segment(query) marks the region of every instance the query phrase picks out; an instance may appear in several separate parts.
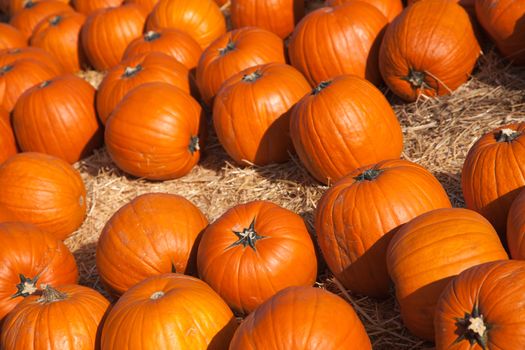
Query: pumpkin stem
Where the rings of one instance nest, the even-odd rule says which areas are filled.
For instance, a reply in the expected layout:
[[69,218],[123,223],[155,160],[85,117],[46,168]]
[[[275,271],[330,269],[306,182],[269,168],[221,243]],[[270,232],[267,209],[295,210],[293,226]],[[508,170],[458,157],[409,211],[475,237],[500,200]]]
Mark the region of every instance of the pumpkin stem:
[[459,334],[458,338],[456,339],[454,343],[458,343],[464,340],[468,340],[471,346],[477,344],[484,350],[488,349],[487,348],[488,331],[491,327],[486,323],[485,323],[483,315],[481,314],[477,305],[474,305],[473,311],[470,314],[466,312],[464,318],[456,318],[456,325],[458,328],[457,334]]
[[413,68],[409,68],[409,72],[407,76],[400,78],[410,83],[413,89],[417,89],[426,88],[428,87],[427,83],[425,82],[426,74],[425,72],[414,70]]
[[62,21],[62,17],[58,15],[57,16],[53,16],[49,21],[49,22],[52,26],[56,26]]
[[122,78],[129,78],[134,76],[144,68],[140,65],[140,64],[135,67],[126,67],[124,72],[122,76]]
[[150,42],[155,40],[161,37],[161,34],[158,32],[150,30],[144,36],[145,41]]
[[39,303],[47,304],[58,301],[67,299],[67,294],[59,291],[54,288],[50,285],[48,284],[43,288],[42,295],[38,300]]
[[26,0],[24,3],[23,8],[31,8],[35,6],[37,4],[35,3],[31,0]]
[[154,292],[150,297],[151,300],[157,300],[163,297],[166,294],[162,291],[156,291],[158,292]]
[[359,182],[365,181],[372,181],[376,179],[380,174],[382,172],[381,170],[370,168],[372,169],[368,169],[363,172],[355,177],[353,179]]
[[259,79],[262,75],[262,72],[258,69],[252,73],[244,75],[242,78],[242,81],[247,82],[254,82]]
[[228,53],[229,52],[233,51],[236,47],[235,48],[235,44],[230,38],[226,46],[227,47],[221,48],[219,50],[219,54],[222,56]]
[[12,65],[6,65],[1,67],[0,68],[0,75],[4,75],[3,74],[8,72],[12,70],[15,67]]
[[51,84],[52,81],[51,80],[47,80],[43,82],[39,85],[40,88],[44,88]]
[[39,275],[35,276],[35,278],[33,279],[25,277],[23,274],[19,274],[20,282],[20,283],[16,285],[17,290],[18,291],[9,298],[12,299],[22,296],[22,297],[26,297],[33,294],[37,291],[37,282],[39,278]]
[[332,84],[332,81],[330,80],[328,81],[323,81],[317,86],[312,90],[311,95],[316,95],[318,94],[327,87]]
[[496,141],[499,142],[511,142],[513,141],[521,135],[522,134],[518,131],[506,128],[502,129],[501,129],[496,137]]
[[256,242],[260,239],[266,238],[265,236],[261,236],[257,234],[254,227],[255,223],[255,218],[254,218],[248,228],[244,228],[243,231],[238,232],[238,231],[233,230],[233,232],[238,238],[238,240],[230,245],[226,249],[241,245],[245,248],[249,246],[256,252]]
[[195,152],[200,150],[199,137],[197,136],[191,136],[190,140],[189,149],[190,153],[193,155]]

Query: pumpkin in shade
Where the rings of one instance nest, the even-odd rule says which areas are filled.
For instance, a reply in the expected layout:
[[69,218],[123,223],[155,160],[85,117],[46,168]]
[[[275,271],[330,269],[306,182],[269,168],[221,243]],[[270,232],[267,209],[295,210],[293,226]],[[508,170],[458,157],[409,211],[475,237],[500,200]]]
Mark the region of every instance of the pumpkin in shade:
[[525,260],[525,191],[520,190],[519,194],[513,202],[509,210],[507,221],[507,226],[506,235],[509,251],[512,258],[515,259]]
[[79,12],[88,15],[100,9],[120,6],[124,0],[71,0],[73,7]]
[[403,139],[400,125],[392,108],[382,93],[371,83],[355,76],[344,75],[321,83],[309,94],[305,96],[296,104],[291,113],[290,134],[297,153],[302,163],[310,173],[319,181],[325,183],[333,183],[355,169],[387,159],[394,159],[400,157],[403,145]]
[[[2,328],[0,344],[4,349],[22,349],[29,350],[52,349],[65,349],[86,350],[97,349],[100,340],[99,331],[105,314],[110,304],[99,292],[87,287],[73,284],[63,285],[55,288],[52,284],[47,284],[40,293],[26,297],[6,318]],[[65,323],[64,317],[68,317]]]
[[211,350],[227,350],[231,339],[236,328],[236,321],[231,311],[223,300],[205,283],[195,278],[180,274],[165,274],[158,276],[150,277],[131,288],[120,298],[109,313],[104,323],[101,339],[101,349],[120,349],[124,347],[129,350],[140,350],[159,349],[174,350],[178,349]]
[[332,349],[348,349],[371,350],[372,346],[364,327],[351,305],[338,296],[320,288],[297,286],[282,290],[263,303],[252,313],[246,317],[237,330],[230,345],[230,350],[247,350],[272,349],[303,350]]
[[285,64],[284,46],[281,39],[273,33],[263,29],[255,27],[244,27],[227,33],[216,40],[204,51],[199,61],[196,71],[196,81],[203,100],[206,104],[211,105],[214,97],[221,86],[227,79],[247,68],[262,64],[276,62]]
[[458,208],[444,208],[434,210],[421,215],[413,219],[401,227],[393,237],[387,249],[387,265],[389,274],[395,285],[397,299],[400,306],[402,320],[406,326],[414,335],[430,341],[434,340],[434,316],[435,308],[441,293],[452,279],[467,268],[487,262],[509,259],[494,229],[487,220],[477,213],[468,209]]
[[26,297],[37,291],[41,284],[57,284],[76,283],[78,278],[78,272],[74,257],[62,241],[28,223],[11,222],[7,223],[0,223],[0,269],[1,278],[0,283],[0,321],[19,303]]
[[27,41],[24,35],[16,28],[6,23],[0,23],[0,50],[16,48],[25,47],[27,46]]
[[87,66],[87,59],[79,39],[80,30],[86,19],[84,15],[76,12],[63,12],[46,18],[39,23],[35,29],[30,41],[32,46],[41,48],[52,54],[66,71],[70,73],[78,72]]
[[94,68],[101,71],[111,68],[119,63],[126,48],[131,41],[141,36],[146,19],[147,14],[143,8],[137,5],[131,4],[121,6],[102,9],[89,15],[81,31],[81,42],[89,61]]
[[457,276],[447,287],[440,296],[435,315],[436,350],[454,349],[458,350],[483,349],[516,349],[525,343],[525,321],[522,307],[525,303],[525,261],[499,261],[482,264],[468,269]]
[[224,83],[215,99],[213,111],[213,124],[219,140],[229,155],[239,164],[249,164],[266,165],[272,163],[286,162],[289,158],[288,152],[293,152],[293,147],[289,134],[289,119],[290,111],[297,101],[310,91],[310,86],[302,74],[292,67],[283,63],[271,63],[264,65],[251,67],[233,76]]
[[105,138],[106,147],[112,159],[120,169],[132,175],[153,180],[162,180],[178,178],[187,174],[199,161],[205,130],[205,122],[201,106],[188,94],[182,90],[170,84],[159,82],[143,84],[130,91],[117,106],[106,123]]
[[386,252],[389,242],[399,227],[419,215],[435,209],[452,207],[447,194],[437,179],[422,166],[405,160],[398,159],[385,161],[358,169],[348,174],[327,191],[318,203],[315,218],[315,229],[320,248],[330,269],[337,279],[348,289],[356,293],[374,297],[384,297],[389,295],[390,280],[386,265]]
[[518,0],[477,0],[475,3],[475,10],[478,21],[494,42],[497,47],[504,57],[515,64],[520,65],[525,65],[525,2]]
[[378,55],[383,32],[388,23],[386,17],[375,7],[367,3],[356,1],[333,7],[323,7],[312,12],[301,20],[291,37],[288,51],[292,65],[302,72],[309,81],[314,85],[342,74],[351,74],[368,80],[377,85],[382,81],[378,67]]
[[505,244],[506,227],[508,212],[514,200],[525,186],[525,123],[521,123],[503,126],[489,132],[476,141],[469,151],[464,162],[461,177],[461,185],[465,202],[467,208],[477,211],[490,221],[497,231]]
[[0,107],[0,164],[1,164],[12,156],[17,153],[17,145],[11,125],[9,113],[4,109]]
[[215,40],[226,32],[226,24],[225,19],[220,9],[214,0],[160,0],[150,14],[147,25],[147,30],[156,30],[168,28],[181,30],[187,33],[198,42],[203,50]]
[[33,223],[44,231],[60,239],[65,239],[81,225],[86,215],[86,191],[79,173],[68,163],[58,158],[45,154],[29,152],[25,152],[13,156],[0,166],[0,222],[19,221]]
[[130,43],[123,55],[123,60],[130,58],[136,55],[150,52],[157,51],[167,54],[186,66],[191,72],[196,68],[202,52],[200,45],[189,35],[182,31],[174,29],[164,29],[156,31],[149,31],[139,38],[137,38]]
[[146,278],[155,275],[172,272],[185,273],[196,273],[196,242],[202,230],[208,225],[208,221],[198,208],[185,198],[177,195],[157,193],[151,193],[139,196],[118,210],[106,224],[98,241],[96,257],[97,267],[102,282],[113,294],[120,295],[134,285]]
[[231,19],[233,28],[239,28],[251,26],[259,27],[271,31],[283,39],[289,36],[293,31],[295,26],[305,14],[305,2],[302,0],[274,0],[270,1],[264,0],[231,0],[230,13],[231,11]]
[[315,282],[317,271],[317,262],[313,244],[304,222],[300,216],[288,210],[266,201],[255,201],[239,205],[230,209],[207,228],[202,235],[197,254],[197,264],[199,276],[215,290],[228,304],[231,308],[240,313],[249,313],[280,290],[290,286],[310,286]]
[[[3,11],[3,12],[9,14],[10,16],[11,17],[18,12],[24,8],[29,2],[33,2],[34,3],[42,1],[56,1],[54,0],[34,0],[30,1],[26,0],[0,0],[0,11],[4,10]],[[59,1],[67,4],[71,0],[57,0]],[[89,0],[92,1],[94,0]]]
[[414,4],[401,13],[388,27],[385,33],[379,56],[379,65],[383,79],[391,90],[398,96],[407,101],[414,101],[421,95],[435,96],[449,94],[467,81],[480,54],[480,47],[475,36],[468,14],[462,7],[452,1],[434,0],[425,0]]
[[136,4],[141,6],[145,9],[147,13],[151,13],[151,12],[159,0],[125,0],[125,3],[128,4],[128,3],[132,4]]
[[[402,12],[403,8],[403,4],[401,0],[358,0],[359,1],[365,2],[370,4],[377,8],[387,19],[390,22],[398,15]],[[355,0],[327,0],[325,5],[332,6],[336,6],[341,5],[348,2],[355,1]]]
[[0,67],[10,64],[23,59],[32,59],[37,61],[45,66],[56,75],[59,75],[65,72],[64,68],[58,61],[55,57],[45,50],[41,48],[35,47],[24,47],[20,48],[6,49],[0,51]]
[[191,82],[190,74],[187,68],[173,58],[165,54],[158,52],[150,52],[131,57],[121,62],[121,63],[109,70],[100,85],[97,92],[96,105],[100,120],[105,124],[110,114],[129,91],[136,87],[149,82],[164,82],[179,88],[189,94]]

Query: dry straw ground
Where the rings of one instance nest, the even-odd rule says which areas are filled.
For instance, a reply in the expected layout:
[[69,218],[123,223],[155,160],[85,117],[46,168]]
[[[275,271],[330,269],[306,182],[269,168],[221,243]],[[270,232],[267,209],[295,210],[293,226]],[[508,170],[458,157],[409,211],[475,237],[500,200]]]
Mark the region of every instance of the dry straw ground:
[[[81,283],[102,291],[95,264],[95,250],[97,239],[105,223],[114,212],[137,195],[150,192],[163,192],[183,195],[199,207],[211,222],[235,204],[260,199],[272,201],[303,216],[313,235],[312,222],[316,204],[326,187],[315,182],[301,166],[298,159],[294,156],[288,163],[263,167],[239,167],[233,164],[213,136],[206,148],[206,153],[199,165],[188,175],[180,179],[162,182],[152,182],[134,178],[126,175],[116,168],[104,149],[99,150],[92,156],[76,165],[81,172],[88,191],[89,201],[89,214],[83,226],[66,242],[75,254],[81,273]],[[525,120],[525,70],[508,66],[490,47],[485,46],[486,54],[480,59],[472,79],[452,95],[437,99],[421,98],[416,103],[404,104],[382,87],[392,104],[403,127],[405,142],[403,157],[427,167],[443,184],[455,206],[463,206],[460,184],[461,168],[468,149],[483,133],[503,124]],[[380,301],[351,294],[332,279],[326,268],[322,266],[318,285],[334,292],[351,302],[363,321],[372,340],[375,349],[428,349],[432,346],[413,337],[403,327],[393,295],[389,299]],[[81,74],[96,86],[103,76],[97,72],[85,72]]]

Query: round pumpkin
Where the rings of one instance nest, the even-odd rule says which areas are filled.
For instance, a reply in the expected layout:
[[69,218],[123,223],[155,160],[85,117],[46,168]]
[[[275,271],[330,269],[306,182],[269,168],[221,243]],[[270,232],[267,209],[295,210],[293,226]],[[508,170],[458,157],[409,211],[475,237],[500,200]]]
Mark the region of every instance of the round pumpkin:
[[289,36],[293,31],[295,26],[305,14],[305,2],[301,0],[231,0],[231,4],[230,9],[232,25],[234,29],[251,26],[259,27],[271,31],[283,39]]
[[389,274],[395,284],[397,300],[400,306],[402,320],[408,329],[417,336],[430,341],[434,340],[434,313],[440,295],[450,281],[457,275],[468,268],[487,262],[509,259],[494,229],[487,220],[477,213],[468,209],[458,208],[442,208],[425,213],[413,219],[400,228],[393,237],[388,247],[386,260]]
[[302,163],[310,173],[319,181],[325,183],[330,183],[334,182],[355,169],[387,159],[400,158],[403,146],[403,139],[400,125],[392,108],[382,93],[377,88],[367,81],[356,76],[344,75],[321,83],[309,94],[305,96],[296,104],[291,113],[290,134],[297,153]]
[[[390,22],[402,12],[403,8],[403,2],[400,0],[358,0],[359,1],[365,2],[370,4],[377,8],[387,19]],[[327,0],[325,5],[332,6],[336,6],[341,5],[348,2],[355,1],[355,0]]]
[[[56,1],[54,0],[34,0],[30,1],[26,0],[0,0],[0,11],[2,11],[7,14],[11,17],[15,14],[21,10],[30,2],[37,3],[35,2],[46,1]],[[57,0],[67,4],[71,0]]]
[[198,42],[203,50],[209,46],[214,40],[218,38],[226,32],[226,24],[225,19],[220,9],[214,0],[160,0],[150,14],[147,25],[147,30],[156,30],[168,28],[181,30],[187,33]]
[[519,194],[513,201],[508,213],[507,222],[506,238],[507,238],[508,247],[510,254],[513,259],[525,260],[525,195],[525,191],[520,190]]
[[141,6],[145,9],[147,13],[151,13],[151,12],[159,0],[125,0],[125,3],[136,4]]
[[0,343],[3,349],[22,350],[59,349],[89,350],[98,348],[98,344],[100,340],[99,332],[105,313],[109,306],[109,302],[98,292],[85,286],[71,284],[67,285],[62,285],[56,288],[49,284],[43,288],[40,295],[31,295],[24,299],[6,318],[2,328]]
[[301,20],[291,37],[288,51],[292,65],[304,74],[311,84],[315,85],[343,74],[351,74],[368,80],[377,85],[381,82],[381,78],[378,67],[378,56],[383,30],[388,24],[386,17],[375,7],[364,2],[354,1],[335,7],[323,7],[312,12]]
[[264,65],[251,67],[235,75],[225,82],[219,91],[214,103],[213,114],[213,124],[219,140],[229,155],[239,164],[249,164],[266,165],[272,163],[286,162],[289,158],[289,152],[293,152],[293,147],[289,134],[289,122],[290,110],[295,104],[299,100],[310,91],[310,86],[301,73],[292,67],[282,63],[271,63]]
[[176,87],[166,83],[158,82],[143,84],[130,91],[117,106],[106,123],[105,138],[106,147],[112,159],[120,169],[134,176],[155,180],[162,180],[178,178],[187,174],[199,161],[205,129],[205,122],[201,107],[190,95]]
[[0,67],[3,66],[8,65],[17,61],[25,59],[32,59],[37,61],[45,66],[56,75],[61,75],[59,74],[65,73],[64,67],[59,63],[55,57],[45,50],[41,48],[35,47],[23,47],[21,48],[7,49],[0,51]]
[[276,62],[285,64],[284,48],[282,40],[273,33],[263,29],[255,27],[244,27],[227,33],[216,40],[204,51],[199,61],[196,71],[196,79],[199,90],[203,100],[206,104],[211,105],[216,94],[223,83],[229,78],[247,68],[262,64]]
[[16,28],[6,23],[0,23],[0,50],[16,48],[25,47],[27,46],[27,40],[23,34]]
[[198,248],[197,261],[199,276],[215,290],[228,304],[231,308],[240,313],[249,313],[280,290],[290,286],[310,286],[315,282],[317,271],[317,262],[313,244],[304,222],[300,216],[288,210],[266,201],[255,201],[235,206],[227,211],[204,231]]
[[78,278],[78,272],[74,257],[62,241],[28,223],[10,222],[8,223],[0,223],[0,269],[1,278],[0,283],[0,322],[19,303],[26,297],[37,291],[42,284],[59,284],[76,283]]
[[115,66],[119,63],[126,48],[131,41],[141,36],[143,30],[147,15],[144,9],[137,5],[129,4],[121,6],[106,8],[94,12],[89,15],[81,31],[81,42],[89,61],[94,68],[100,71],[106,70]]
[[139,196],[118,210],[106,224],[98,241],[96,257],[97,267],[102,282],[113,294],[120,295],[134,285],[146,278],[155,275],[172,272],[187,273],[196,273],[196,258],[197,242],[200,234],[208,224],[207,219],[197,207],[183,197],[177,195],[157,193],[152,193]]
[[468,14],[462,7],[452,1],[434,0],[425,0],[414,4],[401,13],[387,28],[379,54],[379,65],[382,76],[389,88],[398,96],[407,101],[415,101],[419,95],[435,96],[449,94],[467,81],[480,54],[480,47],[475,36]]
[[372,350],[372,346],[364,327],[354,310],[348,303],[339,297],[323,289],[304,286],[294,286],[282,290],[260,305],[254,312],[247,316],[236,331],[228,350],[286,349],[291,350],[346,349]]
[[17,145],[11,125],[9,113],[4,109],[0,107],[0,164],[1,164],[12,156],[17,153]]
[[15,221],[30,222],[47,232],[60,239],[65,239],[81,225],[86,215],[86,191],[79,173],[66,162],[58,158],[40,153],[25,152],[13,156],[0,166],[0,222]]
[[[470,14],[475,15],[475,4],[476,0],[453,0],[463,7]],[[422,1],[420,0],[407,0],[407,5],[410,5],[416,2]],[[363,0],[359,0],[361,1]]]
[[71,0],[72,4],[77,11],[86,15],[89,15],[97,10],[107,8],[120,6],[124,0]]
[[121,62],[121,63],[109,70],[99,86],[96,99],[96,106],[100,120],[105,124],[111,113],[128,92],[134,88],[148,82],[164,82],[177,87],[189,94],[191,85],[190,74],[187,68],[173,58],[160,52],[150,52],[131,57]]
[[385,297],[389,295],[390,281],[386,264],[386,251],[389,243],[396,231],[404,224],[421,214],[435,209],[452,207],[447,194],[437,179],[422,166],[405,160],[385,160],[384,161],[358,169],[345,176],[324,193],[317,206],[315,220],[315,228],[318,242],[329,268],[338,280],[348,289],[355,293],[376,297]]
[[52,54],[62,66],[66,72],[73,73],[80,71],[87,66],[87,60],[81,44],[79,41],[79,36],[81,28],[85,21],[86,17],[76,12],[63,12],[46,18],[37,25],[30,40],[32,46],[41,48]]
[[477,211],[490,221],[497,231],[505,244],[506,227],[508,212],[514,200],[525,186],[525,123],[521,123],[503,126],[489,132],[476,141],[469,151],[464,162],[461,177],[461,185],[465,202],[467,208]]
[[221,298],[205,283],[195,278],[180,274],[166,274],[158,276],[150,277],[131,288],[118,300],[108,315],[103,327],[101,339],[101,349],[120,349],[125,348],[129,350],[169,349],[226,350],[236,328],[236,321],[231,311]]

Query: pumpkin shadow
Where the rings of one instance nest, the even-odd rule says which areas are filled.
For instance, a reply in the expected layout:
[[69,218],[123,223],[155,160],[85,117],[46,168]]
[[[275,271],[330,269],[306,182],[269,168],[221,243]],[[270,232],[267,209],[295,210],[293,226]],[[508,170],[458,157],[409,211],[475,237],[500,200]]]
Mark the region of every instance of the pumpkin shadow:
[[313,244],[317,261],[317,276],[316,280],[319,280],[321,275],[325,274],[325,272],[329,270],[328,266],[325,261],[321,250],[317,240],[314,223],[315,217],[315,209],[310,209],[297,213],[302,217],[304,221]]

